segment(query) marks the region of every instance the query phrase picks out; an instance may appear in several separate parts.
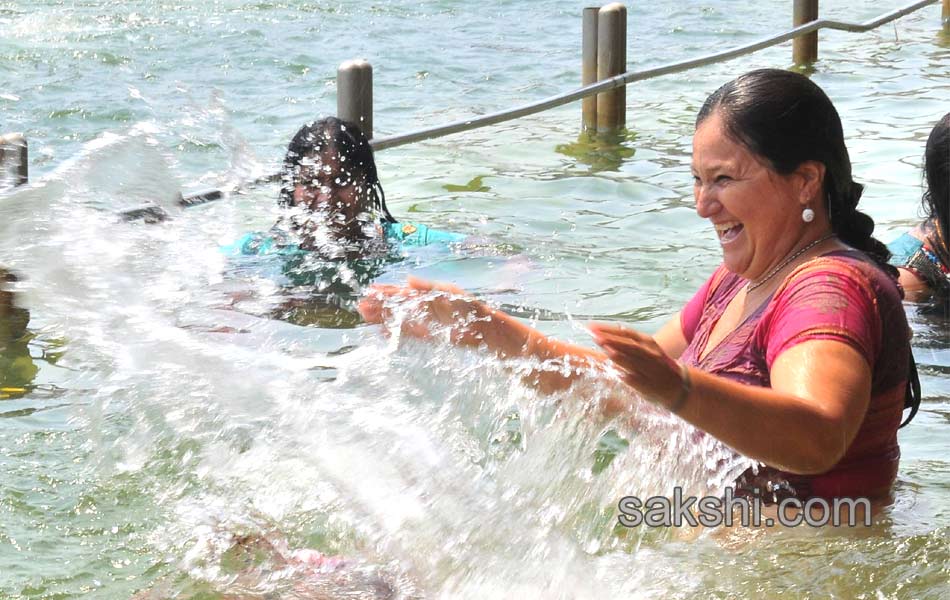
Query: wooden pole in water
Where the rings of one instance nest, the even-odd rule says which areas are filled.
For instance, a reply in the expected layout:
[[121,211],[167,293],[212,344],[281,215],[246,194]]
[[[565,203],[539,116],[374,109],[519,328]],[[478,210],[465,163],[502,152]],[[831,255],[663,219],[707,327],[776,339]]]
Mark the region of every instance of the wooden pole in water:
[[[597,57],[597,79],[602,80],[624,73],[626,69],[626,28],[627,14],[626,7],[620,3],[612,3],[602,7],[598,12]],[[597,95],[597,131],[606,131],[620,129],[625,125],[626,99],[626,87],[621,87]]]
[[[582,86],[586,86],[596,82],[598,78],[598,19],[599,7],[587,7],[583,9],[582,24]],[[584,130],[594,130],[597,126],[597,96],[590,96],[582,99],[582,126]]]
[[[818,60],[818,31],[801,36],[797,37],[793,40],[793,62],[797,65],[809,64]],[[819,12],[818,5],[818,0],[794,0],[793,15],[793,26],[796,27],[817,20]]]
[[942,5],[942,20],[944,28],[950,30],[950,0],[943,0]]
[[338,68],[337,85],[338,117],[357,124],[369,140],[373,138],[373,100],[372,65],[364,60],[358,59],[343,62]]
[[5,165],[10,161],[14,162],[15,166],[14,186],[25,185],[28,181],[28,144],[26,139],[20,133],[13,133],[0,136],[0,166],[5,169]]

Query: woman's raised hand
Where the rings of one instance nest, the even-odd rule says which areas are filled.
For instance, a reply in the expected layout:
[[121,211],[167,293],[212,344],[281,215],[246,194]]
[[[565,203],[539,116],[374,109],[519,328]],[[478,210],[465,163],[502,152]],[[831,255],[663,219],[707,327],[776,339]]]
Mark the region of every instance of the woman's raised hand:
[[676,410],[684,391],[688,385],[684,378],[681,366],[663,350],[653,337],[622,326],[600,323],[592,323],[588,325],[595,342],[601,347],[621,376],[622,380],[645,398],[651,401]]
[[440,331],[448,331],[450,340],[455,344],[469,346],[477,345],[483,341],[485,324],[491,322],[491,309],[484,303],[466,296],[464,291],[453,284],[430,282],[409,276],[406,286],[377,284],[372,286],[367,294],[359,303],[358,310],[366,322],[388,326],[394,320],[394,313],[401,309],[406,311],[401,324],[401,333],[427,340]]

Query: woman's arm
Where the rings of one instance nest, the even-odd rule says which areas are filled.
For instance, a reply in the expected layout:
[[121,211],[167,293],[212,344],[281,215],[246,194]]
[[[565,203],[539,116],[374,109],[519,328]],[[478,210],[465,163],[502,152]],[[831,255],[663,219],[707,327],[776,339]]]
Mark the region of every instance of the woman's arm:
[[554,392],[568,387],[580,374],[580,369],[605,362],[605,356],[597,350],[554,339],[527,325],[515,318],[480,301],[467,297],[461,289],[450,284],[428,282],[409,276],[406,286],[374,285],[357,307],[366,322],[384,324],[393,321],[395,308],[399,307],[406,311],[402,317],[400,334],[422,339],[430,338],[439,331],[448,331],[449,338],[454,345],[465,347],[484,347],[501,358],[525,358],[543,362],[567,362],[572,368],[567,376],[561,369],[539,370],[532,375],[531,382],[544,392]]
[[930,289],[925,281],[920,278],[912,271],[906,268],[898,267],[899,277],[899,282],[905,293],[905,299],[912,302],[920,301],[930,294]]
[[668,321],[652,336],[660,348],[669,356],[678,359],[686,349],[688,343],[683,330],[681,316],[682,312],[678,312]]
[[843,342],[815,340],[792,347],[776,359],[771,372],[772,389],[744,385],[700,372],[694,377],[694,395],[679,414],[744,454],[787,471],[802,474],[824,473],[840,461],[856,435],[870,402],[871,369],[861,354]]
[[695,369],[687,370],[692,389],[686,390],[681,369],[650,337],[625,328],[607,325],[593,325],[595,338],[621,372],[626,383],[643,396],[668,408],[676,408],[679,416],[749,457],[793,473],[812,474],[825,472],[838,462],[854,439],[870,401],[871,369],[862,355],[848,344],[829,340],[811,340],[793,346],[775,358],[770,372],[772,388],[745,385]]
[[[573,383],[585,369],[605,364],[606,356],[596,349],[566,342],[546,335],[502,311],[492,308],[480,301],[466,297],[461,289],[449,284],[433,283],[410,277],[406,286],[376,285],[360,303],[359,312],[368,323],[384,323],[392,320],[392,304],[407,305],[408,313],[402,321],[402,333],[419,338],[428,338],[440,327],[449,329],[452,343],[461,346],[484,347],[502,358],[527,358],[550,363],[566,362],[572,368],[566,372],[558,369],[536,371],[533,382],[543,392],[552,392],[564,389]],[[657,344],[677,356],[686,348],[678,314],[657,332]]]

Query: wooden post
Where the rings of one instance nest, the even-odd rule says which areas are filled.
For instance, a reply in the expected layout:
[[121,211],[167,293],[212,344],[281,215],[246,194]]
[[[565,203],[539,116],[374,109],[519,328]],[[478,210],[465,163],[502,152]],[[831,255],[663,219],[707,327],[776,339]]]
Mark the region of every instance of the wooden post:
[[8,164],[13,163],[15,172],[13,185],[14,187],[28,183],[28,144],[26,139],[20,133],[13,133],[0,136],[0,173],[6,174]]
[[343,62],[338,68],[337,85],[338,117],[357,124],[369,140],[373,138],[373,99],[372,66],[366,60],[358,59]]
[[[818,32],[816,31],[805,35],[797,37],[793,40],[793,62],[797,65],[809,64],[818,60]],[[818,19],[818,0],[794,0],[793,17],[793,26],[797,27]]]
[[[626,26],[627,14],[626,7],[620,3],[613,3],[600,8],[598,15],[598,27],[597,80],[603,80],[624,73],[626,69]],[[597,95],[597,131],[606,131],[620,129],[625,125],[626,99],[626,87],[621,87]]]
[[[583,9],[582,24],[582,86],[586,86],[596,82],[598,78],[598,41],[598,14],[600,9],[596,7],[588,7]],[[594,130],[597,126],[597,96],[590,96],[582,100],[582,126],[584,130]]]
[[950,30],[950,0],[943,0],[942,5],[942,19],[943,25],[945,29]]

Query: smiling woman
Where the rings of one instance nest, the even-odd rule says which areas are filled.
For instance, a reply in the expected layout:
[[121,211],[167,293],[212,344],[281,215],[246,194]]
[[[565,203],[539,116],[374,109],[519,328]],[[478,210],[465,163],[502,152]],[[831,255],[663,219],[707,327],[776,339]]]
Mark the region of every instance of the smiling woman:
[[618,370],[627,388],[608,408],[628,412],[642,397],[666,408],[764,466],[746,473],[736,483],[739,492],[773,501],[786,497],[886,497],[896,476],[899,453],[896,435],[909,386],[909,332],[894,269],[885,264],[890,253],[871,235],[874,221],[856,209],[863,187],[853,181],[839,115],[823,91],[804,76],[780,70],[760,70],[747,73],[721,87],[707,99],[698,116],[693,147],[694,192],[697,212],[715,226],[723,251],[723,263],[679,313],[652,337],[620,326],[597,324],[589,326],[603,352],[556,341],[449,286],[411,281],[408,287],[380,286],[361,304],[365,319],[386,323],[395,304],[407,304],[409,317],[401,321],[404,332],[424,338],[443,325],[457,344],[489,347],[503,357],[531,357],[574,367],[541,372],[536,381],[542,389],[565,387],[586,372],[607,380],[609,367]]
[[[694,137],[693,165],[694,189],[697,214],[713,223],[723,250],[723,263],[728,270],[752,281],[749,292],[762,286],[782,268],[782,258],[790,256],[804,244],[821,243],[829,238],[830,227],[819,228],[811,225],[815,217],[814,209],[800,199],[818,196],[825,169],[822,163],[809,161],[787,175],[777,172],[764,157],[758,157],[728,134],[723,116],[718,112],[703,120]],[[799,218],[806,209],[809,221]],[[823,211],[824,207],[819,201],[818,208]]]

